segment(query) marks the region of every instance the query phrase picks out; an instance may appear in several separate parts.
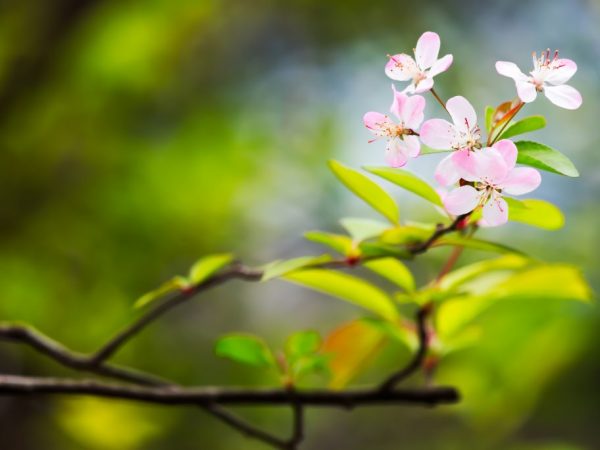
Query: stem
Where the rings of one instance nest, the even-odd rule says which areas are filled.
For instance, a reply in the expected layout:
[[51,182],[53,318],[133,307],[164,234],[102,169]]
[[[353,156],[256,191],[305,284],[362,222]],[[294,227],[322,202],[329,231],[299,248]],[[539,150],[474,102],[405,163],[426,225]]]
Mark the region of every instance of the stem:
[[385,380],[380,387],[380,391],[385,392],[393,391],[396,385],[417,371],[421,366],[427,353],[428,347],[427,319],[432,310],[432,304],[429,303],[419,308],[416,319],[419,343],[417,351],[408,365]]
[[444,101],[442,100],[434,89],[433,86],[430,91],[435,98],[446,111],[449,115],[450,114],[448,110]]

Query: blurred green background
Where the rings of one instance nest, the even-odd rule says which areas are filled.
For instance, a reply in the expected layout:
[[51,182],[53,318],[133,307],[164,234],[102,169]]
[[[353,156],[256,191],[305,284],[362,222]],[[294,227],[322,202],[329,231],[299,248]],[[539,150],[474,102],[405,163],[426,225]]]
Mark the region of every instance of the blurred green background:
[[[566,153],[580,169],[581,178],[568,179],[546,173],[537,197],[559,204],[569,218],[563,231],[549,232],[513,224],[481,234],[507,242],[545,260],[578,263],[595,290],[600,289],[599,251],[600,142],[597,121],[600,116],[600,3],[596,0],[471,1],[174,0],[118,1],[81,0],[0,0],[0,320],[26,321],[77,350],[89,351],[138,314],[131,306],[137,297],[177,273],[183,273],[201,254],[231,250],[250,265],[318,251],[300,237],[307,229],[339,230],[338,217],[374,214],[339,185],[325,167],[330,156],[352,165],[383,164],[383,143],[366,144],[370,136],[360,122],[363,112],[389,108],[390,82],[383,73],[387,53],[407,52],[424,30],[438,31],[442,38],[442,54],[454,53],[452,70],[436,78],[436,90],[444,97],[466,95],[479,110],[515,96],[512,82],[495,74],[493,63],[501,58],[529,68],[531,51],[557,47],[580,66],[571,83],[585,96],[582,108],[574,112],[558,109],[541,97],[526,112],[546,114],[550,125],[534,137]],[[461,353],[440,367],[440,381],[455,383],[466,395],[462,405],[437,409],[367,408],[348,413],[334,410],[310,411],[305,449],[461,449],[562,450],[599,448],[600,315],[596,307],[568,302],[498,305],[481,319],[483,334],[478,347]],[[216,336],[233,331],[256,332],[278,347],[291,331],[310,327],[325,332],[362,313],[348,305],[279,281],[262,285],[230,283],[167,315],[116,356],[116,360],[190,384],[259,385],[274,383],[259,373],[216,358],[211,351]],[[0,448],[13,450],[64,449],[265,449],[192,408],[172,409],[87,399],[0,399]],[[1,373],[64,374],[69,373],[23,347],[0,346]],[[286,431],[288,411],[256,408],[241,411],[256,422],[281,433]],[[436,218],[430,207],[394,189],[405,219]],[[444,255],[433,252],[412,265],[422,282],[435,273]],[[429,179],[438,158],[430,155],[410,167]],[[378,380],[395,362],[391,359],[363,377],[359,382]],[[439,107],[428,97],[427,118],[442,114]]]

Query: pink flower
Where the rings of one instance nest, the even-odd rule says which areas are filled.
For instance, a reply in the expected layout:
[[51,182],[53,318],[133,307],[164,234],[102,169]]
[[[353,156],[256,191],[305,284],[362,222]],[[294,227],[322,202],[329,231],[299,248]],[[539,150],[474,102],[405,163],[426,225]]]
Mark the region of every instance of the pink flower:
[[385,68],[385,72],[391,79],[399,81],[406,81],[411,80],[411,83],[405,88],[403,92],[411,94],[420,93],[430,90],[434,85],[433,77],[447,70],[453,61],[453,56],[449,54],[438,60],[438,55],[440,47],[440,39],[438,34],[433,32],[426,32],[421,35],[414,51],[415,55],[415,59],[406,54],[398,54],[391,56]]
[[505,139],[498,142],[491,147],[467,154],[471,160],[469,164],[462,167],[464,179],[473,183],[473,185],[464,185],[456,188],[447,194],[443,200],[446,210],[453,215],[460,215],[468,213],[478,207],[482,207],[483,223],[488,226],[497,226],[506,223],[508,219],[508,205],[503,198],[503,194],[521,195],[532,191],[538,187],[541,181],[541,175],[536,169],[525,167],[515,167],[517,156],[517,149],[512,141]]
[[471,104],[463,96],[456,96],[448,100],[446,104],[447,109],[454,123],[441,119],[431,119],[422,124],[420,135],[422,142],[435,149],[447,150],[451,149],[456,151],[442,160],[436,169],[435,178],[441,184],[446,186],[456,183],[461,177],[461,167],[467,165],[471,161],[468,157],[470,152],[481,148],[481,134],[475,111]]
[[571,59],[559,59],[557,50],[551,60],[549,49],[538,58],[534,51],[533,56],[534,69],[527,75],[521,72],[517,65],[511,62],[501,61],[496,62],[496,69],[499,74],[514,79],[519,97],[523,102],[528,103],[534,101],[538,92],[543,92],[550,101],[560,107],[567,109],[577,109],[582,103],[582,98],[579,92],[574,88],[564,84],[577,72],[577,65]]
[[366,127],[374,133],[377,138],[384,137],[388,139],[386,150],[386,162],[393,167],[400,167],[405,165],[409,158],[416,158],[420,151],[420,143],[416,132],[423,120],[426,102],[423,96],[416,95],[410,97],[403,93],[397,91],[392,84],[394,98],[390,110],[398,119],[398,123],[393,122],[389,116],[376,112],[367,112],[362,119]]

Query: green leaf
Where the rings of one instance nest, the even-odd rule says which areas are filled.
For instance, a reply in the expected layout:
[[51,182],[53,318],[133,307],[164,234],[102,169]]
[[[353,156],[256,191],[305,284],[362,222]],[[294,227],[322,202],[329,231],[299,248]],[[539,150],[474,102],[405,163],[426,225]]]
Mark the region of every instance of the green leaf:
[[399,316],[398,312],[391,298],[384,292],[375,286],[359,278],[343,273],[322,269],[308,269],[294,272],[285,276],[284,279],[349,302],[371,311],[386,319],[393,321],[397,320]]
[[486,106],[485,111],[485,126],[488,133],[491,130],[495,108],[491,106]]
[[388,224],[378,221],[370,219],[354,218],[345,218],[340,220],[341,225],[345,228],[354,240],[358,242],[379,236],[386,230],[390,228]]
[[436,317],[437,329],[443,339],[457,334],[484,312],[499,301],[510,301],[537,300],[541,301],[558,300],[572,300],[586,302],[591,301],[591,289],[581,274],[580,270],[572,266],[564,264],[535,264],[531,267],[522,269],[511,275],[500,278],[498,282],[485,281],[485,291],[475,295],[465,296],[448,301],[440,305]]
[[134,304],[134,308],[140,308],[146,306],[156,300],[172,292],[179,291],[186,288],[190,287],[190,282],[186,278],[179,276],[175,276],[161,285],[156,289],[149,292],[140,297]]
[[436,240],[432,247],[449,245],[454,246],[461,246],[466,248],[490,252],[503,253],[510,253],[523,254],[519,250],[500,244],[484,240],[466,237],[459,235],[447,235]]
[[488,274],[493,271],[502,270],[515,270],[520,269],[532,263],[532,260],[519,255],[510,254],[493,259],[473,263],[455,270],[447,274],[439,281],[438,286],[443,290],[453,290],[466,283],[483,274]]
[[334,259],[329,255],[325,254],[320,256],[307,256],[281,261],[276,261],[268,265],[264,270],[261,281],[267,281],[274,278],[279,277],[299,269],[312,266],[320,265],[331,261]]
[[359,248],[361,257],[367,258],[394,257],[401,259],[410,259],[414,256],[405,248],[380,242],[365,242],[360,244]]
[[231,334],[223,337],[218,340],[215,347],[216,356],[224,357],[243,364],[261,368],[267,368],[276,367],[276,363],[271,351],[263,340],[256,336],[248,334]]
[[399,220],[399,213],[398,206],[390,195],[378,185],[361,173],[342,164],[334,160],[329,160],[329,167],[336,176],[349,190],[362,199],[394,224],[397,224]]
[[412,173],[402,169],[396,169],[388,167],[365,167],[364,169],[393,183],[429,201],[438,206],[443,206],[438,193],[426,182]]
[[189,277],[190,282],[194,284],[198,284],[209,278],[221,269],[229,264],[233,261],[234,257],[231,253],[225,253],[223,254],[217,254],[205,256],[200,259],[191,267]]
[[526,133],[541,129],[546,126],[546,120],[543,116],[537,115],[524,118],[509,125],[498,139],[506,139],[517,135]]
[[565,217],[558,207],[550,203],[543,200],[531,199],[518,200],[510,198],[505,198],[509,208],[509,220],[519,222],[533,226],[549,230],[556,230],[562,228],[565,222]]
[[407,267],[401,262],[396,259],[387,257],[369,261],[362,265],[368,269],[387,279],[403,289],[407,292],[414,292],[416,287],[414,277]]
[[543,300],[555,299],[564,300],[576,300],[586,302],[591,300],[591,290],[578,268],[567,264],[541,264],[519,272],[502,282],[486,293],[486,297],[496,299],[516,298],[520,299],[531,298]]
[[517,162],[526,165],[554,173],[571,177],[578,177],[579,173],[569,158],[558,151],[554,149],[539,143],[530,141],[519,141],[515,143],[518,149],[518,155]]
[[297,332],[288,337],[285,347],[285,352],[288,359],[293,360],[318,351],[321,345],[321,338],[318,332],[311,330],[303,331]]
[[396,227],[387,231],[382,235],[381,240],[384,243],[394,245],[417,244],[425,241],[430,238],[434,230],[429,230],[414,226],[404,226]]
[[347,236],[319,231],[312,231],[304,233],[304,236],[307,240],[327,246],[340,253],[347,256],[353,254],[356,250],[353,242],[351,238]]

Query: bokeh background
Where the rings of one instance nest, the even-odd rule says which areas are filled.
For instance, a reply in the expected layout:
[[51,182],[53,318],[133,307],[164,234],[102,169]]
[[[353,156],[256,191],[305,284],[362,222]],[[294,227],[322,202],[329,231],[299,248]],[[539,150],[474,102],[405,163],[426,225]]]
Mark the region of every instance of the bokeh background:
[[[493,63],[500,58],[529,67],[531,51],[557,47],[580,66],[572,82],[585,96],[582,108],[574,112],[558,109],[542,98],[526,110],[547,115],[549,126],[535,137],[569,155],[581,171],[581,178],[569,179],[545,173],[543,186],[535,196],[558,203],[567,215],[566,227],[555,233],[515,224],[483,233],[491,239],[503,240],[547,261],[565,261],[580,265],[595,291],[600,288],[599,251],[600,142],[597,122],[600,115],[600,2],[593,0],[472,1],[246,0],[21,0],[0,2],[0,320],[28,322],[79,351],[89,351],[139,313],[131,307],[137,297],[177,273],[183,273],[201,254],[231,250],[250,265],[319,251],[301,237],[309,229],[341,230],[336,220],[345,216],[373,217],[373,213],[338,184],[325,166],[331,156],[351,165],[383,164],[383,143],[366,144],[370,136],[360,123],[363,112],[389,108],[390,80],[382,73],[387,54],[411,50],[422,31],[435,30],[442,36],[442,54],[454,53],[454,67],[435,81],[440,96],[466,95],[482,114],[485,104],[497,104],[515,95],[512,82],[495,74]],[[570,302],[498,305],[481,319],[483,333],[479,347],[462,352],[440,366],[440,381],[456,383],[466,395],[462,405],[437,409],[369,408],[353,411],[310,411],[305,449],[456,449],[567,450],[600,448],[597,420],[600,415],[600,315],[597,307]],[[362,313],[347,304],[280,282],[250,286],[237,282],[210,292],[155,323],[116,356],[116,360],[191,384],[267,385],[275,380],[212,355],[214,338],[231,331],[255,332],[279,348],[290,331],[312,327],[324,333]],[[193,408],[172,409],[87,399],[0,399],[0,448],[14,450],[61,449],[265,449],[263,444],[248,440]],[[0,372],[67,375],[65,370],[24,348],[5,344],[0,347]],[[247,408],[241,412],[263,426],[284,433],[289,419],[287,411]],[[389,186],[401,205],[403,216],[419,220],[437,217],[430,207]],[[412,265],[421,281],[434,274],[444,255],[433,252]],[[411,167],[427,179],[438,158],[428,155]],[[395,362],[385,360],[357,383],[378,380]],[[427,116],[441,115],[440,108],[429,98]]]

